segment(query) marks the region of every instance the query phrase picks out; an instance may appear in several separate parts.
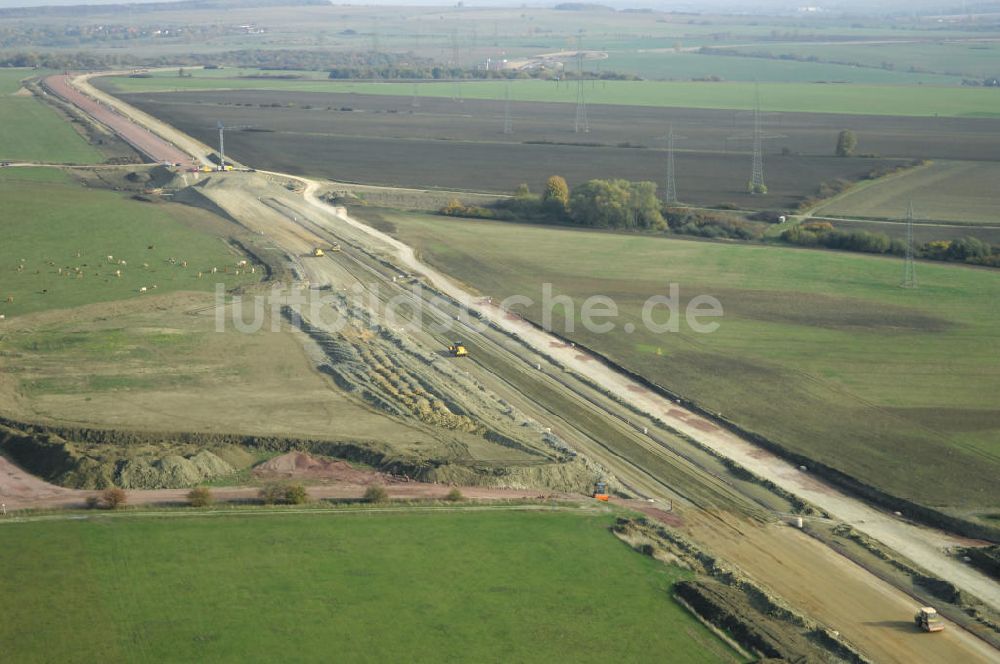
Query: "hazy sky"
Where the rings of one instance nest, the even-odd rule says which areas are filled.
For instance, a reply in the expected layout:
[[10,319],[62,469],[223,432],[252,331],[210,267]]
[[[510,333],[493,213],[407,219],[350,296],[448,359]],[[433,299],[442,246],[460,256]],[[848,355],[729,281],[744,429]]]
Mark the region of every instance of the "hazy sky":
[[[700,9],[707,11],[763,12],[788,10],[803,6],[818,6],[833,9],[846,9],[875,14],[897,12],[902,10],[925,11],[930,8],[941,9],[960,6],[962,0],[646,0],[465,0],[465,5],[470,7],[513,6],[545,7],[568,1],[581,1],[612,6],[617,8],[634,7],[651,7],[664,10],[696,11]],[[162,2],[168,0],[0,0],[0,8],[52,5],[66,5],[137,4],[145,2]],[[333,4],[362,6],[367,5],[450,6],[455,4],[455,0],[357,0],[353,1],[339,0]]]

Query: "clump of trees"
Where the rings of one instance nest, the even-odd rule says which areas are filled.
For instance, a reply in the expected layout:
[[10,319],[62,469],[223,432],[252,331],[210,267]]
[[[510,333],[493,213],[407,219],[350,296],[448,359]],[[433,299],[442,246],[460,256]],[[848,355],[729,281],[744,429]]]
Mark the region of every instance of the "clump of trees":
[[261,488],[259,492],[259,496],[263,503],[268,505],[281,504],[302,504],[308,502],[308,494],[304,486],[298,483],[285,485],[283,484],[270,484]]
[[464,205],[458,198],[449,200],[449,203],[439,210],[440,214],[448,216],[471,218],[500,219],[504,216],[499,214],[497,210],[490,208]]
[[[868,253],[903,255],[907,249],[901,240],[889,238],[886,234],[859,230],[848,231],[836,229],[831,223],[822,221],[811,221],[793,227],[782,233],[781,239],[791,244],[808,247],[818,247]],[[916,257],[932,260],[953,261],[995,267],[1000,267],[1000,249],[971,235],[954,240],[933,240],[915,247]]]
[[693,210],[681,208],[668,208],[665,214],[670,230],[675,233],[710,238],[724,238],[744,240],[760,239],[766,224],[747,221],[736,216],[702,210]]
[[594,179],[584,183],[574,188],[570,197],[569,210],[571,220],[578,225],[599,228],[662,230],[667,227],[660,208],[660,202],[656,195],[656,184],[652,182],[632,182],[620,179],[610,180],[598,180]]
[[625,180],[590,180],[571,189],[562,176],[551,176],[545,181],[542,195],[533,194],[527,185],[521,185],[513,197],[503,200],[488,208],[465,205],[456,199],[438,211],[443,215],[506,220],[515,219],[551,223],[566,223],[597,228],[648,230],[663,230],[667,228],[656,193],[656,184],[651,182],[632,182]]
[[837,230],[829,222],[807,222],[786,230],[781,236],[784,241],[801,246],[821,246],[829,248],[868,253],[886,253],[893,249],[893,243],[888,236],[882,233],[874,233],[867,231],[845,231]]
[[967,236],[951,241],[942,240],[929,242],[921,246],[919,252],[922,257],[939,260],[958,261],[983,264],[989,264],[983,260],[989,258],[993,252],[993,248],[987,243],[975,237]]

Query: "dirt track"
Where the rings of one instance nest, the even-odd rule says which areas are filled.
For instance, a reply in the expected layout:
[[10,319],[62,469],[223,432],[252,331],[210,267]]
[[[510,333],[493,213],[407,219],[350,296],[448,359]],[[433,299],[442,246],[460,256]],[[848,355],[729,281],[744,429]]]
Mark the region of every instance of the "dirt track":
[[[50,484],[26,472],[0,455],[0,500],[9,512],[28,509],[83,508],[86,497],[100,492],[68,489]],[[360,499],[369,485],[383,484],[391,498],[400,500],[413,499],[443,499],[452,486],[409,481],[400,481],[378,473],[344,469],[337,465],[336,472],[328,473],[331,483],[310,485],[307,492],[312,500],[333,499]],[[585,500],[584,496],[565,493],[547,493],[534,490],[499,489],[480,487],[461,487],[464,497],[481,500],[508,500],[548,498],[570,500]],[[126,490],[129,505],[140,506],[163,504],[187,504],[188,489]],[[258,497],[258,487],[220,487],[212,489],[213,496],[220,502],[234,502],[255,501]],[[263,472],[259,475],[263,479],[297,479],[320,480],[323,473],[307,472]]]
[[[947,634],[929,638],[901,628],[911,617],[914,601],[816,542],[802,543],[804,536],[794,531],[750,523],[735,523],[730,519],[690,511],[692,532],[699,538],[718,547],[719,552],[820,620],[841,630],[849,639],[879,661],[995,661],[995,652],[968,634],[951,625]],[[942,554],[939,547],[954,540],[945,535],[912,526],[870,508],[838,492],[771,455],[767,455],[733,435],[634,384],[579,351],[552,344],[553,339],[518,320],[509,319],[484,304],[472,304],[493,321],[571,369],[614,391],[624,400],[656,416],[759,473],[826,508],[833,513],[927,566],[928,561],[942,570],[941,575],[981,595],[997,586],[990,581],[982,582]],[[306,200],[314,209],[313,214],[334,229],[348,227],[391,249],[407,266],[425,275],[437,288],[463,301],[474,302],[455,282],[422,264],[408,247],[340,213],[336,214],[316,196],[318,184],[307,180]],[[66,497],[51,496],[55,502]],[[859,601],[865,602],[860,613]]]

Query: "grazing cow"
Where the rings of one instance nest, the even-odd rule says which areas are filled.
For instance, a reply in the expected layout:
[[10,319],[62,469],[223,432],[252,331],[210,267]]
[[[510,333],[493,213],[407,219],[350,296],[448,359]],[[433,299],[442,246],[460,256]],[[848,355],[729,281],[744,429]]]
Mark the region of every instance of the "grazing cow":
[[143,286],[145,287],[140,287],[138,292],[141,293],[146,293],[147,291],[147,287]]

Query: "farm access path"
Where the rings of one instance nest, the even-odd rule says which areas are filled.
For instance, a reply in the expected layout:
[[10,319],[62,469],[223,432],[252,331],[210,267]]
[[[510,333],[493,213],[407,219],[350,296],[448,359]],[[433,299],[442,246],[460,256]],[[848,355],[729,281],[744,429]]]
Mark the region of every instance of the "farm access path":
[[[993,582],[954,574],[962,569],[939,565],[950,561],[940,547],[964,543],[943,533],[914,526],[872,509],[769,454],[666,399],[649,392],[589,356],[520,320],[512,320],[487,299],[477,300],[454,281],[419,261],[411,248],[349,217],[343,209],[334,210],[317,197],[320,183],[283,174],[271,174],[287,180],[297,180],[305,186],[304,202],[311,210],[310,216],[334,235],[349,231],[389,250],[400,261],[421,274],[439,290],[463,302],[474,302],[471,307],[545,356],[617,394],[626,403],[661,420],[814,503],[892,546],[888,539],[901,541],[900,551],[924,566],[943,568],[941,575],[981,597]],[[820,620],[841,630],[847,638],[880,661],[942,661],[950,657],[966,661],[990,661],[996,653],[964,631],[952,628],[944,639],[922,640],[897,628],[901,618],[909,619],[914,602],[911,598],[819,543],[788,528],[761,525],[747,521],[736,527],[719,516],[701,516],[701,528],[692,534],[697,540],[700,533],[723,556],[737,563],[795,605],[803,607]],[[161,122],[155,129],[177,145],[189,139]],[[276,233],[276,241],[295,240],[309,242],[292,231],[267,227]],[[248,211],[258,199],[245,192]],[[299,253],[303,248],[294,243],[288,250]],[[337,273],[334,263],[322,269]],[[921,545],[924,539],[932,539],[931,545]],[[83,81],[78,84],[86,90],[89,86]]]
[[[50,509],[78,509],[83,507],[86,496],[95,495],[94,491],[71,489],[51,484],[25,471],[0,455],[0,500],[8,511]],[[310,498],[315,500],[332,499],[345,500],[360,499],[370,484],[382,484],[391,498],[401,500],[444,499],[452,487],[444,485],[412,481],[400,482],[379,473],[358,471],[365,476],[329,484],[311,484],[306,488]],[[580,495],[532,490],[505,489],[482,487],[462,487],[462,493],[467,498],[477,500],[525,500],[546,499],[583,501],[585,497]],[[189,489],[127,490],[128,504],[132,506],[187,505]],[[248,502],[258,499],[258,488],[250,486],[212,487],[212,496],[218,502]],[[304,479],[300,476],[289,474],[289,479]],[[635,504],[640,510],[643,505]]]

